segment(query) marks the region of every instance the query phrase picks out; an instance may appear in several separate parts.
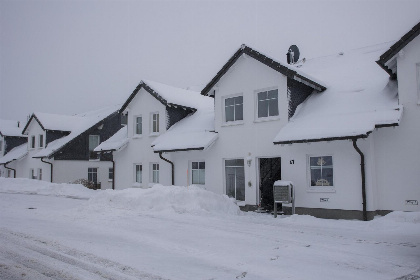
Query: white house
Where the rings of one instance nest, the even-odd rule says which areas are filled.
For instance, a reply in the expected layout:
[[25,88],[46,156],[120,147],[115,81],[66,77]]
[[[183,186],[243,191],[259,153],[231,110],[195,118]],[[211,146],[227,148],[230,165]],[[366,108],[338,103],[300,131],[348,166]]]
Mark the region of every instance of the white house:
[[20,123],[17,121],[0,120],[0,177],[15,177],[16,173],[16,170],[10,167],[8,164],[25,156],[27,152],[26,149],[27,136],[22,134],[22,128],[20,128]]
[[66,183],[81,179],[87,179],[95,183],[102,188],[113,188],[113,170],[112,157],[106,156],[100,157],[92,150],[97,146],[112,135],[121,127],[119,114],[117,112],[117,105],[87,113],[71,116],[42,113],[34,113],[28,121],[22,132],[28,139],[28,143],[18,147],[15,152],[16,155],[8,164],[16,170],[17,177],[29,178],[59,183]]
[[[292,65],[279,62],[245,45],[238,49],[200,93],[213,99],[213,107],[208,106],[207,101],[195,99],[196,93],[189,94],[193,104],[185,104],[184,91],[166,86],[158,90],[159,84],[141,82],[122,108],[128,115],[127,137],[123,129],[109,143],[105,142],[102,151],[113,151],[116,162],[117,187],[122,188],[134,186],[146,187],[153,183],[184,185],[196,184],[214,192],[231,196],[245,209],[254,209],[260,205],[267,209],[273,207],[272,188],[274,181],[281,179],[294,182],[297,213],[329,218],[345,218],[370,219],[377,214],[384,214],[394,210],[419,211],[420,187],[420,155],[418,143],[420,139],[420,125],[416,124],[420,116],[420,50],[419,25],[416,26],[394,45],[386,43],[314,59],[298,61]],[[168,111],[174,103],[189,111],[174,122],[159,122],[159,128],[167,124],[166,129],[155,130],[155,114],[171,119]],[[383,71],[375,62],[379,58],[378,64],[388,72]]]

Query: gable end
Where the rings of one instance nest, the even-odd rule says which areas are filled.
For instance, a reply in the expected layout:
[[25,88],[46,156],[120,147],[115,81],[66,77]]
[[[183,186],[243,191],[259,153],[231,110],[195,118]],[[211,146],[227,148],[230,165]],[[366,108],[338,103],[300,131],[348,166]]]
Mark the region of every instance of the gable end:
[[314,89],[308,86],[293,79],[289,78],[287,78],[287,95],[289,104],[288,109],[288,118],[290,119],[295,113],[296,109],[302,102],[308,98],[310,94],[314,91]]

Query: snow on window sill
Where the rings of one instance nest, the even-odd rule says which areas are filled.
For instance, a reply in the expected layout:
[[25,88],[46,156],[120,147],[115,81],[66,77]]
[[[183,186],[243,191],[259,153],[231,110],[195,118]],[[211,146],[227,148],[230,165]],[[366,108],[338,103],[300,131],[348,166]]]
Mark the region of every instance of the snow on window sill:
[[258,123],[263,122],[273,121],[280,120],[280,117],[278,116],[274,116],[272,117],[268,117],[256,118],[254,121],[254,123]]
[[335,193],[336,191],[337,190],[333,187],[309,187],[308,189],[307,187],[307,192],[312,193]]
[[160,135],[160,133],[152,133],[148,136],[152,137],[156,137]]
[[240,125],[243,125],[244,123],[244,121],[240,120],[242,121],[236,121],[222,122],[224,123],[220,126],[225,127]]
[[236,205],[241,206],[245,206],[246,205],[245,201],[240,201],[236,200],[235,203]]

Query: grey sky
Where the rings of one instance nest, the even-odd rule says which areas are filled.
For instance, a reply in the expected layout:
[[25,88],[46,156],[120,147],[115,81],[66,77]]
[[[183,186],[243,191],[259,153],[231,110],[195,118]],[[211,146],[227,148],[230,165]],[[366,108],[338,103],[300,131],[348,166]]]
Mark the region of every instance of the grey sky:
[[244,43],[282,61],[286,59],[285,54],[291,44],[299,45],[302,57],[312,58],[346,50],[398,39],[420,20],[420,0],[336,1],[303,0],[299,1],[85,1],[12,1],[0,0],[0,118],[26,121],[26,116],[34,112],[43,112],[69,114],[78,113],[125,101],[142,78],[182,87],[206,84],[233,53]]

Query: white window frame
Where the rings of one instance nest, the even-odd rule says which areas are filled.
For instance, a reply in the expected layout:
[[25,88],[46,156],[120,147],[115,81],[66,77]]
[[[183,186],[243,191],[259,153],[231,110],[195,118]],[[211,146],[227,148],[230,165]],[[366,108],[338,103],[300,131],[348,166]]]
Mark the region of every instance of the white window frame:
[[[335,187],[337,184],[335,175],[335,171],[336,167],[334,163],[334,156],[331,154],[326,154],[313,154],[307,155],[307,191],[310,192],[336,192],[336,187]],[[311,186],[311,168],[310,159],[314,157],[332,157],[333,181],[333,186]]]
[[[138,115],[134,116],[134,122],[133,120],[134,125],[133,130],[133,137],[136,138],[140,138],[143,134],[143,119],[142,115]],[[140,118],[141,118],[141,128],[140,126],[141,133],[137,133],[137,119]]]
[[[231,95],[225,96],[223,96],[222,101],[222,112],[223,120],[222,125],[225,126],[237,125],[244,124],[245,115],[244,113],[244,109],[245,99],[243,93],[240,93]],[[242,97],[243,101],[242,106],[242,120],[226,121],[226,100],[228,99],[235,98],[238,97]]]
[[[246,181],[246,168],[245,170],[246,163],[246,159],[244,158],[239,157],[235,158],[224,158],[223,161],[223,178],[224,190],[224,194],[228,195],[227,190],[227,180],[226,175],[227,177],[226,170],[226,161],[231,160],[243,160],[244,162],[243,168],[244,174],[244,182],[247,182]],[[245,202],[247,198],[246,193],[246,183],[245,183],[244,188],[245,186],[245,195],[244,200],[237,200],[236,197],[237,197],[236,193],[237,193],[237,186],[235,183],[235,195],[234,199],[236,199],[236,202],[239,205],[245,205]],[[236,167],[234,166],[228,166],[231,167]],[[235,177],[235,181],[236,183],[236,179]],[[236,166],[239,167],[241,166]]]
[[30,137],[30,141],[28,141],[29,147],[29,149],[35,149],[36,145],[36,137],[35,135],[31,135]]
[[[152,136],[159,135],[160,131],[160,113],[158,112],[151,112],[150,115],[150,135]],[[157,125],[157,131],[155,131],[155,125],[154,127],[155,122]],[[154,116],[157,115],[157,120],[154,119]]]
[[[109,167],[108,170],[108,181],[111,182],[114,180],[114,171],[113,167]],[[111,177],[110,175],[112,174],[112,178],[109,177]]]
[[44,136],[43,134],[39,134],[38,137],[38,146],[39,148],[43,148],[44,146]]
[[[278,87],[268,87],[270,88],[266,88],[255,90],[254,93],[254,109],[255,115],[254,113],[255,122],[260,122],[276,120],[280,119],[280,103],[279,92]],[[277,90],[277,101],[278,115],[272,116],[262,117],[258,117],[258,112],[259,114],[258,107],[259,109],[258,104],[259,100],[258,99],[258,94],[262,92],[267,92],[272,90]]]
[[[203,160],[195,160],[190,162],[190,168],[191,172],[190,176],[191,184],[196,185],[205,185],[205,170],[206,170],[205,165],[205,161]],[[199,176],[199,182],[197,183],[194,182],[194,170],[198,170]],[[204,170],[204,175],[203,179],[204,181],[201,181],[200,170]],[[196,169],[193,168],[194,163],[196,163],[198,164],[198,168]],[[200,163],[204,163],[204,169],[200,169]]]
[[[99,156],[100,155],[96,154],[96,157],[92,157],[91,159],[91,155],[96,147],[99,146],[100,142],[100,135],[92,134],[90,136],[89,134],[88,141],[89,156],[89,160],[92,161],[99,161]],[[90,144],[91,142],[91,137],[97,137],[98,141],[97,140],[98,144],[99,145],[97,145],[91,150]]]
[[[96,184],[100,183],[99,182],[99,168],[97,167],[88,167],[88,180],[94,182]],[[96,173],[96,182],[92,181],[94,180],[89,180],[89,174],[93,174]],[[90,169],[97,171],[95,172],[90,172]]]
[[[144,178],[144,171],[143,164],[141,163],[134,163],[134,169],[133,167],[134,172],[132,173],[134,173],[133,180],[134,186],[138,185],[139,186],[143,184]],[[137,166],[140,166],[141,168],[140,172],[141,170],[140,182],[137,182]]]
[[[160,168],[159,163],[150,163],[150,172],[151,180],[150,180],[152,184],[159,184],[160,182]],[[154,168],[157,167],[157,169]]]
[[29,173],[30,179],[35,179],[36,181],[37,178],[36,169],[32,168],[30,170],[30,175]]

